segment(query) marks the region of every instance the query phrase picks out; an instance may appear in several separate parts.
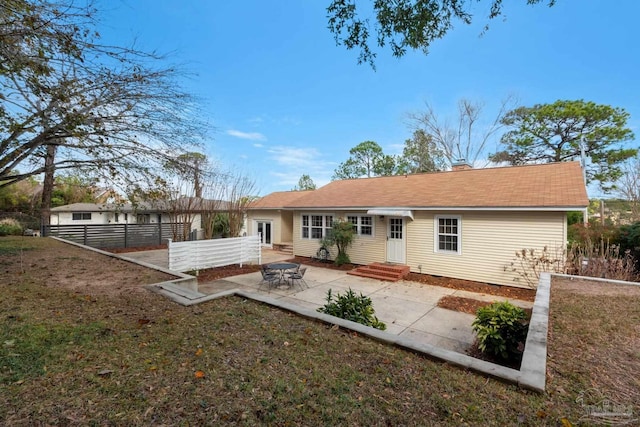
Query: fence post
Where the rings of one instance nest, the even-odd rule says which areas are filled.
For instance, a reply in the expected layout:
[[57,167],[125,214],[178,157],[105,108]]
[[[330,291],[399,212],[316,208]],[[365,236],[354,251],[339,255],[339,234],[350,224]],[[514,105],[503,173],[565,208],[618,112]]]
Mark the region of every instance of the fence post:
[[171,270],[173,269],[172,262],[171,250],[172,242],[172,238],[168,238],[167,241],[168,239],[167,247],[168,245],[168,260],[169,270]]
[[127,248],[128,246],[128,225],[125,221],[124,228],[124,247]]
[[87,229],[87,225],[84,225],[84,230],[83,243],[86,247],[87,243],[87,235],[88,231]]
[[245,243],[246,238],[240,238],[239,242],[241,247],[240,248],[240,268],[244,267],[243,266],[243,262],[245,258],[245,254],[246,250]]
[[162,222],[160,217],[158,224],[158,237],[159,235],[158,245],[161,245],[162,243]]

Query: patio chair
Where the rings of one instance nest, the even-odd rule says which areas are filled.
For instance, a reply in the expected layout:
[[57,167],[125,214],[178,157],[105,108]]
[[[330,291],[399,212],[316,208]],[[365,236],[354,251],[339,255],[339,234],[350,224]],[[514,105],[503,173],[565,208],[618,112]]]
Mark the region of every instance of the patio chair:
[[289,276],[289,280],[291,281],[291,286],[294,287],[297,283],[302,291],[306,288],[310,288],[304,279],[305,272],[306,274],[307,267],[303,267],[298,269],[298,271],[293,273]]
[[259,284],[258,291],[260,291],[262,287],[266,284],[269,291],[274,284],[280,282],[280,273],[270,270],[266,266],[262,266],[261,273],[262,279]]
[[299,272],[301,265],[302,264],[296,264],[296,266],[294,269],[288,270],[285,274],[290,277],[292,275],[299,273]]

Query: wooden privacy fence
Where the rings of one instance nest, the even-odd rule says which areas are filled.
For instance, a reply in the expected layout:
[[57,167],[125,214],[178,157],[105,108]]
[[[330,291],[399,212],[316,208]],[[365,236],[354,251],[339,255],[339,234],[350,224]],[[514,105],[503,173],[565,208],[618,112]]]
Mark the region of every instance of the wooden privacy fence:
[[178,229],[178,235],[182,235],[183,223],[156,223],[154,224],[98,224],[76,225],[49,225],[43,227],[43,236],[52,236],[93,247],[110,249],[116,248],[154,246],[164,244],[173,236],[173,231]]
[[169,256],[169,269],[175,271],[181,272],[202,270],[203,269],[238,264],[242,266],[243,263],[254,262],[261,264],[261,249],[260,236],[247,236],[245,237],[229,238],[181,242],[173,242],[169,240],[168,248]]

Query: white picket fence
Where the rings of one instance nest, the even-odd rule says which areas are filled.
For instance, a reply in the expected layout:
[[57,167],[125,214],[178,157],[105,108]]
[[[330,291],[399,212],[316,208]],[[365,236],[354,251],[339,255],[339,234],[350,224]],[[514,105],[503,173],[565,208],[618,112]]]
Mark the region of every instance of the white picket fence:
[[244,237],[178,242],[168,241],[169,269],[180,272],[193,271],[236,264],[241,265],[250,262],[261,264],[261,249],[260,236],[248,236]]

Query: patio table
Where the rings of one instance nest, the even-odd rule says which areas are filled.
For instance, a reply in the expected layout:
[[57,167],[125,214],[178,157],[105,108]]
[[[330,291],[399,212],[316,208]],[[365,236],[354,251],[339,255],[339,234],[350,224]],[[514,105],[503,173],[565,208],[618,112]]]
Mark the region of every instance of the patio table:
[[281,262],[277,263],[273,263],[266,265],[269,269],[278,271],[280,275],[279,282],[279,286],[284,280],[286,283],[285,275],[286,271],[294,269],[298,267],[298,264],[294,263]]

